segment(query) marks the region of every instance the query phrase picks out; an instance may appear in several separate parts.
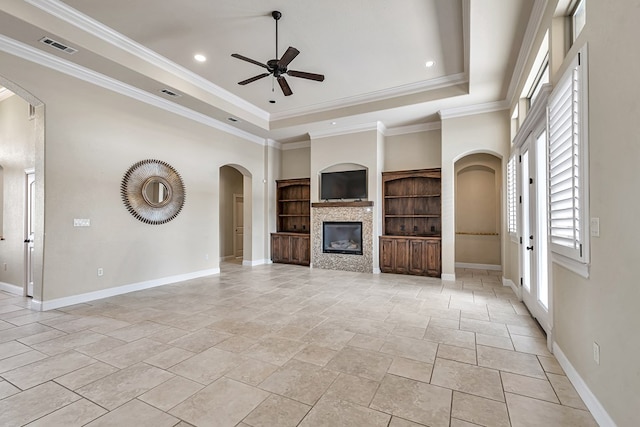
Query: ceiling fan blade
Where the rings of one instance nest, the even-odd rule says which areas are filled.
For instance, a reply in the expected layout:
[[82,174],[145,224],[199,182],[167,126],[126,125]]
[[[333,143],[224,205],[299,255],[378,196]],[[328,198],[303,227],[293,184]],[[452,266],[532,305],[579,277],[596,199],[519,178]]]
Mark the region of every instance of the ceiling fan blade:
[[287,73],[289,76],[319,81],[321,82],[324,81],[324,75],[305,72],[290,70],[288,70]]
[[239,54],[234,53],[234,54],[231,55],[232,57],[246,61],[254,64],[264,68],[269,69],[269,67],[265,64],[264,64],[252,59]]
[[261,79],[270,75],[270,73],[265,73],[258,75],[238,83],[240,85],[245,85],[253,82],[257,80]]
[[293,47],[289,47],[278,62],[278,65],[283,68],[287,68],[285,67],[300,53],[297,49]]
[[280,86],[285,96],[289,96],[293,93],[290,88],[286,80],[283,76],[279,76],[277,79]]

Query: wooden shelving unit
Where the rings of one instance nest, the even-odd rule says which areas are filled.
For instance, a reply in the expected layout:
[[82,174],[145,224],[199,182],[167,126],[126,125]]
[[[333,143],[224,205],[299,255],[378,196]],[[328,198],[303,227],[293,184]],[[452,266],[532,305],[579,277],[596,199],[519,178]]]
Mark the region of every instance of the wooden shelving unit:
[[301,178],[301,179],[276,180],[277,226],[277,232],[271,234],[271,256],[273,262],[307,265],[310,263],[310,178]]
[[441,277],[441,172],[439,168],[396,172],[386,172],[382,173],[383,199],[383,234],[380,238],[380,266],[382,272],[433,276]]

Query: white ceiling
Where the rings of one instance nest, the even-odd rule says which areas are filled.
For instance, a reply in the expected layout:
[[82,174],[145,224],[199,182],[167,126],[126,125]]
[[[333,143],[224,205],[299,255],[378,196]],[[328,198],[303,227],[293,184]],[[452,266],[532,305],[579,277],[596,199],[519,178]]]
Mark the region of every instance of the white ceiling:
[[[308,139],[307,133],[380,121],[388,128],[429,123],[438,120],[437,111],[465,109],[480,105],[505,105],[512,79],[518,75],[518,53],[528,50],[525,34],[530,21],[535,23],[538,0],[335,0],[312,1],[260,0],[134,0],[89,1],[85,0],[26,0],[22,2],[4,2],[0,6],[0,28],[3,35],[155,95],[167,87],[183,96],[171,100],[190,109],[261,137],[290,142]],[[325,82],[318,82],[286,76],[294,95],[285,97],[271,76],[241,87],[237,82],[262,73],[264,68],[230,57],[233,52],[264,62],[275,57],[275,22],[271,15],[272,10],[280,10],[283,16],[279,23],[279,58],[289,45],[302,52],[289,64],[289,69],[325,74]],[[37,41],[45,35],[79,50],[70,56]],[[207,55],[207,62],[199,63],[193,59],[195,52]],[[429,59],[437,64],[430,69],[425,66]],[[228,122],[228,117],[239,118],[237,123]]]

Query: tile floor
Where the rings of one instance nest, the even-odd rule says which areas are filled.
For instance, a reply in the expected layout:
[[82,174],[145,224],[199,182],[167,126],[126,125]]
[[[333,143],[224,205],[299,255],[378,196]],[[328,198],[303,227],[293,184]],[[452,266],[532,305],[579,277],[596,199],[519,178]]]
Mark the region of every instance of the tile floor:
[[544,335],[509,288],[502,287],[499,273],[479,270],[459,270],[457,283],[422,277],[350,273],[275,264],[250,268],[224,262],[222,274],[46,312],[30,311],[28,299],[0,292],[0,426],[14,426],[250,426],[254,427],[369,426],[409,427],[414,426],[597,426],[554,357],[547,350]]

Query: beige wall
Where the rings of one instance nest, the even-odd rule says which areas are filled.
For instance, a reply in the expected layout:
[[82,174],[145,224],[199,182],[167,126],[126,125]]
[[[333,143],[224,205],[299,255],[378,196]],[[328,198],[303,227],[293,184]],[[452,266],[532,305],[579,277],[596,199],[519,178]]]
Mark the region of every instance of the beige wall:
[[[246,169],[253,199],[249,205],[251,221],[247,228],[250,235],[248,260],[256,264],[265,260],[268,201],[265,196],[265,151],[264,147],[101,88],[42,68],[5,54],[0,54],[0,74],[32,92],[45,103],[47,114],[45,167],[35,172],[44,175],[46,231],[43,297],[44,301],[120,286],[184,275],[213,271],[219,267],[219,168],[225,164],[240,165]],[[123,175],[132,164],[147,157],[168,161],[182,176],[186,189],[186,202],[183,210],[172,222],[158,226],[146,225],[127,213],[120,196],[120,185]],[[73,228],[73,218],[90,218],[92,227]],[[97,267],[104,268],[104,276],[97,278]]]
[[[443,274],[455,274],[455,204],[454,200],[455,172],[454,165],[456,161],[470,154],[479,153],[487,153],[507,159],[510,147],[509,137],[510,127],[510,119],[508,110],[500,111],[442,120],[442,262],[442,268]],[[502,225],[501,236],[505,236],[504,225]],[[506,244],[502,238],[501,245]]]
[[2,192],[2,208],[3,214],[0,234],[6,239],[0,242],[0,282],[21,287],[25,285],[24,255],[25,223],[25,215],[24,211],[26,200],[25,169],[33,169],[35,165],[35,141],[37,129],[35,120],[29,120],[28,116],[29,104],[18,96],[14,95],[0,102],[0,164],[3,173]]
[[501,160],[494,156],[486,154],[474,154],[464,157],[456,162],[455,211],[456,236],[455,243],[456,263],[482,264],[500,267],[501,263],[501,209],[502,169]]
[[400,135],[388,136],[385,138],[384,163],[384,171],[396,171],[429,168],[440,168],[442,159],[441,156],[441,133],[439,129],[438,130],[426,131]]
[[[613,419],[620,426],[638,425],[638,397],[640,393],[640,368],[637,361],[640,350],[640,312],[637,306],[640,296],[636,266],[638,261],[640,233],[637,227],[640,205],[637,195],[640,187],[640,176],[637,171],[640,154],[637,123],[640,116],[637,82],[640,71],[640,56],[636,53],[639,34],[640,8],[638,1],[624,0],[620,1],[589,1],[587,5],[587,23],[572,53],[584,43],[588,43],[589,96],[590,216],[600,218],[600,237],[591,239],[591,258],[590,279],[585,279],[555,264],[552,270],[555,302],[554,319],[554,335],[559,346]],[[600,345],[600,365],[594,364],[592,348],[594,340]]]
[[289,149],[281,150],[281,175],[279,179],[310,178],[311,156],[311,147],[303,147],[305,148]]
[[234,256],[233,247],[234,236],[233,219],[234,194],[243,195],[243,176],[239,171],[232,167],[228,166],[224,166],[220,168],[220,194],[219,192],[220,206],[219,218],[220,226],[220,258]]

